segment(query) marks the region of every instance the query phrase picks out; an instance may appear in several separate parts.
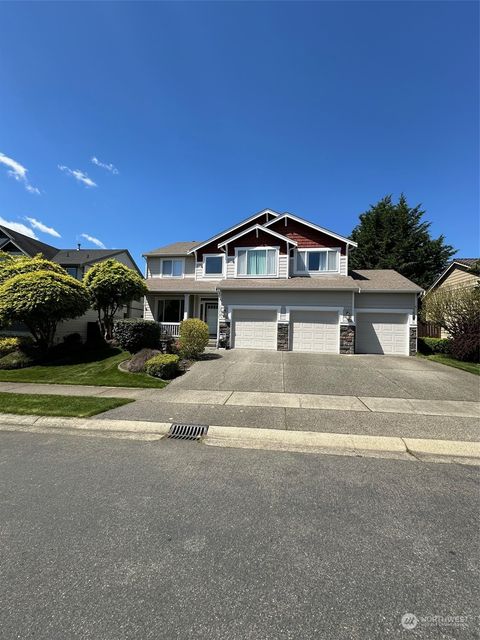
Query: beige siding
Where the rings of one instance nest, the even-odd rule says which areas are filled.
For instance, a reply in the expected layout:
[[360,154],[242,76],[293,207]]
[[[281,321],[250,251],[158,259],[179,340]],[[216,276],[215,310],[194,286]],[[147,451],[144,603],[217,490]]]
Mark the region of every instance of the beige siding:
[[229,256],[228,258],[227,256],[226,273],[226,277],[229,278],[234,278],[235,276],[235,258],[231,256]]
[[348,275],[348,259],[346,255],[341,255],[340,258],[340,274],[343,275]]
[[466,272],[459,268],[454,267],[448,276],[438,287],[438,289],[443,288],[450,288],[467,287],[474,286],[480,281],[480,277],[471,273]]
[[288,276],[289,263],[289,259],[288,255],[282,255],[282,253],[279,257],[278,273],[278,277],[283,278],[287,278]]
[[[161,277],[160,269],[161,261],[161,257],[147,257],[147,277]],[[195,259],[193,255],[191,256],[169,256],[164,258],[184,258],[185,262],[184,261],[185,266],[184,275],[186,277],[195,277]]]
[[372,309],[405,309],[410,312],[415,309],[416,294],[408,293],[355,293],[355,308]]

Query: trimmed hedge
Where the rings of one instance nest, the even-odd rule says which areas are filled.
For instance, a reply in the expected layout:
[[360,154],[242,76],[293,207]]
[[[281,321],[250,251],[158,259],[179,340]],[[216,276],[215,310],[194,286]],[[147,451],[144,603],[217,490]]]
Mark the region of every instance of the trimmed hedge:
[[169,354],[162,354],[154,357],[147,361],[145,365],[145,369],[146,373],[152,376],[163,379],[171,379],[177,375],[179,366],[179,358],[177,355]]
[[418,338],[418,343],[417,345],[418,351],[424,355],[441,354],[446,354],[450,353],[450,340],[445,338],[432,338],[425,337],[421,338]]
[[159,324],[154,321],[139,319],[123,319],[114,321],[113,334],[118,343],[123,349],[128,351],[133,354],[138,352],[144,348],[158,349],[160,346],[160,339],[161,329]]
[[180,324],[179,348],[181,356],[188,359],[196,359],[205,349],[208,344],[209,338],[209,334],[208,325],[200,319],[194,318],[184,320]]

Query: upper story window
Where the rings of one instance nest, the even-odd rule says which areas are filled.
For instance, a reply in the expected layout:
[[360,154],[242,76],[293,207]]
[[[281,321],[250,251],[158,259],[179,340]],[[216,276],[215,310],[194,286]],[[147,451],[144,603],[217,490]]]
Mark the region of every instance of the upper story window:
[[183,277],[184,271],[184,263],[183,259],[162,259],[161,266],[161,273],[162,277]]
[[79,270],[77,266],[66,266],[65,269],[69,275],[77,279],[79,278]]
[[224,259],[223,255],[211,254],[213,255],[204,255],[204,276],[209,277],[222,277],[224,273]]
[[277,276],[278,249],[274,248],[258,248],[252,249],[246,248],[236,250],[237,258],[236,262],[237,266],[237,276]]
[[338,249],[323,249],[319,250],[297,250],[296,257],[295,269],[297,273],[338,272],[339,270],[339,255],[340,253]]

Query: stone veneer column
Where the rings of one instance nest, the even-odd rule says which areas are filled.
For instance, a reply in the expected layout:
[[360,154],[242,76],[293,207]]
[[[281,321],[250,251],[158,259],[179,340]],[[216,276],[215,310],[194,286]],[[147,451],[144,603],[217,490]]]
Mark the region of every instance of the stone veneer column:
[[355,325],[340,325],[340,354],[355,354],[355,332],[356,328]]
[[417,351],[417,327],[415,326],[410,326],[409,329],[409,355],[412,356],[416,355]]
[[279,322],[277,325],[277,351],[289,351],[289,322]]
[[219,348],[230,349],[230,320],[224,320],[220,320],[219,325],[219,339],[218,344]]

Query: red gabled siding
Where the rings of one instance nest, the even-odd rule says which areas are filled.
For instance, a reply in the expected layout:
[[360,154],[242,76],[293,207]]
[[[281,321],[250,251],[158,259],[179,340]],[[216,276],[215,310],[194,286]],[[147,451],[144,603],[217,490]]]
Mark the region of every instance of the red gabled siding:
[[335,238],[311,228],[311,227],[287,218],[287,224],[285,227],[285,220],[283,219],[269,226],[269,228],[297,242],[299,248],[316,248],[341,247],[341,253],[346,254],[346,244]]
[[267,232],[262,232],[262,230],[258,230],[258,238],[255,230],[242,236],[233,242],[228,244],[228,256],[235,256],[235,247],[261,247],[265,246],[274,247],[280,247],[280,254],[287,254],[287,243]]
[[[256,223],[261,225],[267,222],[267,214],[263,214],[257,218],[246,223],[240,226],[233,231],[229,233],[224,234],[213,242],[206,246],[201,248],[197,253],[197,260],[202,262],[204,254],[219,253],[218,244],[223,242],[230,237],[234,236],[248,228],[254,226]],[[268,219],[272,219],[270,215]]]

